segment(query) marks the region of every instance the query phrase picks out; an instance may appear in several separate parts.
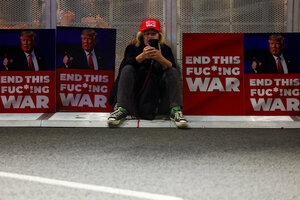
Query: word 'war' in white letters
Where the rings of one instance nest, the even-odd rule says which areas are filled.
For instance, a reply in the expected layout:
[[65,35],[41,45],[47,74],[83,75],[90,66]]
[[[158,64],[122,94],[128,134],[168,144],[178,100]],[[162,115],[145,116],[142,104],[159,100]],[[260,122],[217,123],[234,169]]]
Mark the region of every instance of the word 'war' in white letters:
[[12,108],[10,107],[17,108],[49,108],[48,103],[49,103],[49,99],[47,96],[39,95],[35,96],[35,100],[34,97],[32,97],[28,95],[24,96],[20,95],[16,97],[14,96],[8,96],[8,98],[5,96],[1,96],[1,98],[4,108],[7,109]]
[[231,91],[235,92],[239,92],[241,90],[238,88],[240,85],[240,81],[236,78],[226,78],[224,83],[222,83],[220,79],[216,77],[213,78],[207,77],[203,79],[203,78],[198,77],[193,80],[193,78],[186,78],[187,83],[190,91],[193,92],[199,91],[202,92],[211,92],[216,90],[222,92],[226,91],[227,92],[231,92]]
[[295,98],[287,98],[284,100],[283,100],[279,98],[271,98],[263,99],[265,98],[260,98],[256,100],[255,98],[250,98],[251,103],[254,110],[255,111],[262,111],[260,110],[267,111],[278,111],[276,110],[283,111],[299,111],[299,100]]
[[90,95],[88,94],[76,94],[68,93],[67,95],[63,93],[58,94],[60,95],[61,101],[63,106],[69,106],[71,103],[71,106],[78,107],[82,107],[86,106],[89,107],[93,107],[100,108],[98,107],[106,108],[107,99],[106,96],[102,95],[94,95],[93,102],[92,100]]

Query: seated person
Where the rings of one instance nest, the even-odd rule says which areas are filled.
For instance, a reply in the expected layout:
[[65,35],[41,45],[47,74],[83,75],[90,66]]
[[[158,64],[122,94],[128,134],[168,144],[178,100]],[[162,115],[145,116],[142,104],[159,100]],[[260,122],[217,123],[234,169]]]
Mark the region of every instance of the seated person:
[[[180,128],[184,128],[188,126],[188,121],[183,117],[182,110],[182,95],[179,75],[171,49],[167,44],[165,37],[161,31],[159,22],[153,19],[149,19],[142,22],[139,31],[135,37],[126,48],[124,58],[121,64],[118,76],[112,89],[110,96],[110,103],[115,109],[110,115],[107,122],[109,126],[117,126],[125,119],[128,114],[132,114],[143,119],[154,119],[156,114],[169,114],[171,120],[175,122],[176,126]],[[149,39],[156,39],[159,41],[157,49],[149,45]]]

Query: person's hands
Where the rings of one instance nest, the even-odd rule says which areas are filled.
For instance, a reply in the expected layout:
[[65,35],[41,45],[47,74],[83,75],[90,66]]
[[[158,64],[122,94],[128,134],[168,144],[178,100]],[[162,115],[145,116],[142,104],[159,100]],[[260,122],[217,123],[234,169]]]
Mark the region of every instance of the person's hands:
[[65,55],[63,59],[63,63],[66,65],[68,65],[68,62],[73,60],[73,57],[68,56],[70,55]]
[[147,59],[151,59],[155,60],[161,64],[163,69],[164,70],[170,67],[172,67],[172,62],[168,60],[162,55],[161,50],[160,44],[158,44],[159,49],[157,49],[148,45],[144,48],[142,53],[136,57],[137,62],[139,63],[143,62],[143,60]]
[[262,65],[262,63],[255,58],[253,58],[253,61],[251,66],[253,70],[257,70],[258,67]]
[[63,63],[66,64],[69,62],[69,58],[66,54],[63,59]]
[[142,53],[136,57],[137,62],[140,63],[144,60],[147,59],[151,59],[155,60],[161,64],[163,69],[164,70],[168,68],[172,67],[172,62],[168,60],[162,55],[161,50],[160,44],[158,44],[159,49],[157,49],[148,45],[144,48]]
[[160,43],[159,45],[159,49],[157,49],[148,45],[143,49],[143,52],[145,59],[152,59],[158,61],[160,60],[162,56],[160,47]]
[[13,59],[10,59],[9,56],[8,58],[6,54],[4,60],[3,58],[3,63],[2,63],[4,67],[6,67],[7,68],[9,64],[13,63]]
[[4,58],[3,61],[3,66],[6,67],[8,66],[9,62],[10,61],[6,58]]

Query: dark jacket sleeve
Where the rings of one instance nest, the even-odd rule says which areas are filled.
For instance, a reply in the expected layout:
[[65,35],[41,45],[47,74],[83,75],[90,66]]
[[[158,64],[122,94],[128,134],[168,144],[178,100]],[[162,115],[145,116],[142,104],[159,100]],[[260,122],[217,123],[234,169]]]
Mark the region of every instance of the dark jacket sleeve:
[[105,57],[104,56],[100,54],[96,54],[98,65],[98,70],[106,70],[107,68],[106,64],[105,63]]
[[[259,66],[256,68],[257,74],[278,74],[278,71],[276,63],[274,59],[273,55],[268,52],[266,52],[266,53],[262,55],[257,57],[257,60],[262,63],[261,66]],[[287,66],[289,75],[296,72],[296,70],[293,59],[288,56],[287,52],[284,52],[283,55],[285,59]]]
[[41,53],[42,52],[38,49],[33,50],[35,51],[36,56],[38,63],[39,67],[39,71],[43,71],[48,70],[46,63],[45,56]]
[[135,66],[135,67],[139,65],[140,64],[136,61],[136,57],[141,53],[142,53],[143,49],[143,47],[138,47],[138,48],[133,45],[130,45],[126,47],[124,55],[124,65],[130,64],[131,65]]
[[170,47],[166,45],[163,45],[161,48],[162,54],[164,57],[172,63],[172,67],[177,67],[174,56],[173,55],[172,51]]

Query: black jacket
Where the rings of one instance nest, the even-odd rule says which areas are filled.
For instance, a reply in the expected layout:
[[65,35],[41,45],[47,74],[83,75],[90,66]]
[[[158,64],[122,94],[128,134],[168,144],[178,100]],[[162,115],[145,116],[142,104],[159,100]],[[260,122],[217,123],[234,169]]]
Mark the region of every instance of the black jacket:
[[[121,63],[118,75],[112,88],[109,99],[109,103],[113,106],[117,103],[117,94],[118,86],[120,75],[124,66],[128,65],[132,65],[136,70],[136,82],[134,90],[135,98],[136,102],[134,102],[136,111],[134,111],[134,115],[137,115],[142,118],[149,119],[153,119],[155,115],[155,110],[157,106],[160,96],[160,81],[162,76],[164,72],[160,63],[149,59],[139,63],[136,61],[136,57],[144,50],[145,45],[141,45],[139,48],[134,45],[128,45],[125,51],[124,58]],[[172,67],[176,67],[175,60],[171,48],[165,45],[161,45],[161,51],[163,56],[168,60],[172,62]],[[152,63],[151,73],[147,82],[147,86],[142,90],[141,90],[146,78]]]
[[[262,63],[261,65],[256,68],[257,74],[278,74],[278,69],[273,55],[269,52],[261,56],[257,57],[257,61]],[[290,58],[286,52],[283,52],[283,54],[285,61],[287,65],[288,70],[288,74],[291,74],[296,73],[296,69],[294,61]],[[252,71],[251,69],[251,73],[254,73],[253,69]]]
[[[28,71],[29,69],[29,68],[26,56],[24,52],[23,52],[21,48],[19,48],[12,52],[7,56],[12,60],[12,63],[9,63],[8,67],[7,65],[8,70],[7,71]],[[39,48],[36,48],[33,50],[37,60],[39,67],[39,71],[47,70],[45,59],[45,58],[38,49]],[[4,66],[1,68],[6,71],[6,70]]]
[[[89,69],[89,67],[85,51],[81,48],[80,49],[74,50],[70,52],[69,52],[71,57],[74,59],[68,63],[68,68],[73,69]],[[100,52],[96,49],[94,49],[94,50],[98,64],[98,70],[104,70],[106,69],[105,64],[104,56],[100,54]],[[65,67],[64,63],[62,67],[64,67],[65,69]]]

